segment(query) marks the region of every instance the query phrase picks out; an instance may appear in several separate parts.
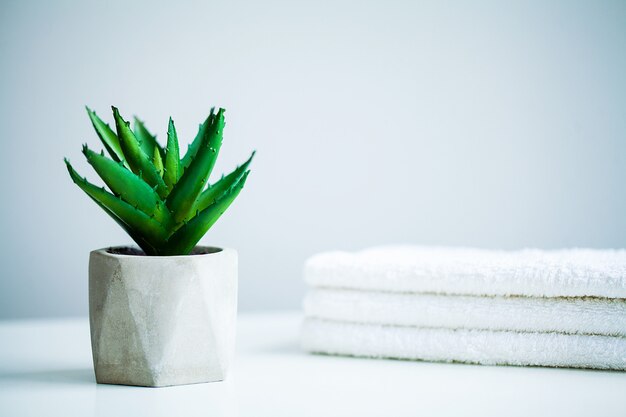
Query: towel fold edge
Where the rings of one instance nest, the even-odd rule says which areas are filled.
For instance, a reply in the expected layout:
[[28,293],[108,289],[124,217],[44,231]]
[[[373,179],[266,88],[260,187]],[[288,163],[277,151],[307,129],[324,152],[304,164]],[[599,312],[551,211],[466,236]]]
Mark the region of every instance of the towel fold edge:
[[626,371],[626,338],[609,336],[571,335],[552,333],[528,333],[504,331],[433,329],[348,323],[308,318],[303,321],[301,332],[301,348],[307,352],[334,355],[411,360],[437,362],[457,362],[474,364],[584,368]]

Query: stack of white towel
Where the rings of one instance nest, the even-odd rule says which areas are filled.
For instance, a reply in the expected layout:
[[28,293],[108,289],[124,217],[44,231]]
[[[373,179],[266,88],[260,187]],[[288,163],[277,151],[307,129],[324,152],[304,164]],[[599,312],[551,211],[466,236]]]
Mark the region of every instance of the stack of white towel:
[[382,247],[356,253],[336,252],[320,254],[308,259],[305,268],[305,279],[310,288],[304,302],[305,316],[302,332],[302,346],[311,352],[357,356],[488,364],[529,365],[626,370],[626,250],[596,250],[578,249],[551,251],[527,250],[513,252],[458,248]]

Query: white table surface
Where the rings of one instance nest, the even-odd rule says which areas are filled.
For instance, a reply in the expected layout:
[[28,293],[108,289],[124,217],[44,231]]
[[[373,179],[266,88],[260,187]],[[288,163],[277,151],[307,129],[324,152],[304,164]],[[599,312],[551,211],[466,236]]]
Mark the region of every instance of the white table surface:
[[310,355],[298,350],[298,333],[301,316],[297,313],[240,314],[235,364],[226,382],[162,388],[131,387],[95,384],[92,368],[88,323],[87,319],[23,321],[0,321],[0,416],[205,416],[209,417],[230,416],[425,416],[430,415],[533,416],[626,416],[626,373],[563,369],[500,367],[379,360]]

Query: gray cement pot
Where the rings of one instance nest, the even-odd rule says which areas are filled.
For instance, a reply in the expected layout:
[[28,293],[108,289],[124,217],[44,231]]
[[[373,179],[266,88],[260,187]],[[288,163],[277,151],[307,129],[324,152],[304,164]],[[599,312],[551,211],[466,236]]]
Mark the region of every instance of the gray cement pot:
[[237,252],[231,249],[197,247],[194,256],[141,256],[126,247],[95,250],[90,254],[89,269],[89,302],[92,351],[97,383],[149,386],[154,387],[224,380],[234,349],[237,302]]

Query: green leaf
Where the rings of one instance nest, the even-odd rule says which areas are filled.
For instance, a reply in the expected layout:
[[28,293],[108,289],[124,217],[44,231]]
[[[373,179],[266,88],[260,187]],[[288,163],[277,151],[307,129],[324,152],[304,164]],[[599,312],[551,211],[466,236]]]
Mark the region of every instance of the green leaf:
[[199,148],[200,148],[202,141],[206,134],[207,129],[213,124],[213,120],[215,116],[214,109],[215,108],[211,108],[210,113],[204,123],[200,124],[198,132],[196,136],[192,142],[189,146],[185,154],[180,163],[179,176],[183,174],[184,172],[189,166],[195,157]]
[[88,161],[105,183],[113,192],[117,196],[121,197],[124,201],[140,210],[148,216],[153,217],[160,223],[166,226],[172,223],[171,216],[167,208],[156,192],[145,182],[135,174],[118,163],[100,154],[93,152],[84,144],[83,152]]
[[189,166],[184,172],[168,196],[166,203],[172,213],[175,222],[180,222],[189,217],[189,213],[192,211],[195,201],[202,191],[207,182],[221,147],[224,123],[224,109],[219,109],[217,115],[213,118],[213,122],[206,130],[200,146],[196,155]]
[[112,214],[130,228],[132,229],[135,235],[142,236],[145,241],[156,247],[160,246],[161,242],[165,241],[167,237],[167,233],[159,222],[124,201],[120,198],[90,183],[84,178],[80,177],[72,167],[67,158],[65,162],[69,173],[73,181],[77,185],[87,194],[100,205],[106,207],[107,213]]
[[164,169],[163,162],[161,155],[158,149],[155,146],[153,153],[153,164],[155,168],[161,177],[163,177],[164,173]]
[[154,244],[149,242],[139,233],[132,229],[132,228],[119,218],[110,210],[93,197],[89,196],[92,200],[108,214],[119,226],[123,228],[126,232],[141,248],[147,255],[152,256],[156,256],[161,254]]
[[188,222],[181,227],[169,238],[165,251],[166,254],[190,254],[197,243],[226,210],[235,199],[243,188],[250,171],[246,171],[239,182],[222,195],[216,202],[205,209],[199,212]]
[[202,211],[213,203],[238,182],[248,169],[251,162],[255,155],[256,151],[254,151],[250,157],[243,164],[239,166],[232,172],[218,181],[202,192],[202,193],[198,198],[194,206],[192,215],[197,210]]
[[152,162],[150,157],[142,150],[134,134],[130,128],[129,123],[124,120],[116,107],[112,107],[115,120],[118,137],[120,141],[120,145],[131,169],[152,187],[154,187],[161,198],[167,197],[167,187]]
[[171,191],[174,186],[178,181],[180,177],[179,166],[179,144],[175,127],[173,120],[170,117],[168,127],[167,143],[165,159],[165,168],[164,181],[169,191]]
[[114,160],[118,162],[123,161],[125,166],[130,169],[130,168],[126,162],[118,137],[109,126],[109,125],[102,121],[89,107],[85,106],[86,110],[94,128],[100,139],[107,151]]
[[164,156],[164,151],[156,139],[156,136],[150,133],[147,129],[142,121],[135,116],[134,119],[134,127],[133,131],[136,137],[139,142],[142,149],[147,155],[153,155],[155,149],[159,149],[158,150],[162,159]]
[[87,107],[87,112],[95,129],[111,158],[105,157],[104,152],[97,153],[84,146],[83,151],[88,161],[104,181],[111,191],[88,182],[86,178],[80,177],[67,160],[66,165],[72,180],[99,206],[125,230],[147,255],[159,256],[188,254],[202,237],[232,203],[243,187],[249,174],[249,167],[255,154],[229,174],[210,186],[206,187],[221,147],[224,124],[224,109],[213,110],[200,126],[198,133],[182,159],[175,124],[170,118],[168,126],[167,147],[163,149],[141,121],[136,118],[133,131],[127,121],[122,118],[117,108],[113,107],[115,126],[113,130]]

